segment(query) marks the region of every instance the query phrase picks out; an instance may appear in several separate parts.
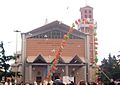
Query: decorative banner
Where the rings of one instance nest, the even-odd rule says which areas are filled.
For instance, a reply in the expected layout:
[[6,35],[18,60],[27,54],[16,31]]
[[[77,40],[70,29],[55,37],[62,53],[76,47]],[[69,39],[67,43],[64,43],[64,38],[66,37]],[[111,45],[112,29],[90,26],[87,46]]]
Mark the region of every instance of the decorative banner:
[[56,67],[60,57],[60,55],[62,52],[64,48],[64,47],[67,43],[67,41],[70,37],[70,35],[73,31],[75,26],[73,22],[72,27],[70,27],[69,32],[66,34],[65,34],[60,47],[59,47],[57,52],[55,56],[56,56],[53,62],[49,71],[48,72],[47,77],[49,81],[51,78],[52,73],[57,69]]

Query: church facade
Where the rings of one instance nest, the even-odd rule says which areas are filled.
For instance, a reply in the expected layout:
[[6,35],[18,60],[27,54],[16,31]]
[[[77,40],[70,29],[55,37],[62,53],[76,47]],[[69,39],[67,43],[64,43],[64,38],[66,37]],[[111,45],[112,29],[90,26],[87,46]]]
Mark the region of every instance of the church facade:
[[[57,51],[60,46],[65,34],[69,31],[70,28],[71,27],[61,22],[56,20],[43,26],[32,30],[28,32],[24,33],[21,34],[22,38],[22,44],[21,55],[22,53],[21,59],[21,63],[19,66],[19,70],[22,74],[23,76],[18,80],[22,81],[22,80],[26,82],[43,81],[45,79],[46,79],[47,74],[56,56],[55,55]],[[76,83],[81,80],[85,80],[89,81],[95,79],[93,78],[94,74],[94,70],[92,66],[94,64],[95,54],[94,50],[95,51],[93,42],[94,36],[94,31],[90,29],[89,29],[87,24],[83,24],[85,25],[80,25],[78,30],[74,30],[71,34],[70,39],[68,39],[67,43],[64,48],[57,63],[57,67],[55,71],[53,72],[51,76],[54,81],[54,77],[59,75],[62,79],[65,76],[73,77]],[[81,13],[81,19],[84,18],[90,18],[91,21],[93,21],[93,8],[88,6],[87,6],[80,9]]]

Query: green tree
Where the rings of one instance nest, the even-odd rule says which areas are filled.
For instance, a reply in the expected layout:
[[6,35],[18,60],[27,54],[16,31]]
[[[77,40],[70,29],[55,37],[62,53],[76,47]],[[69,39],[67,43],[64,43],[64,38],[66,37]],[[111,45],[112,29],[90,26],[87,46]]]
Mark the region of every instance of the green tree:
[[119,74],[120,76],[120,68],[119,59],[118,59],[114,56],[112,57],[110,53],[108,59],[105,59],[105,57],[102,61],[102,63],[100,67],[101,71],[100,77],[101,75],[101,81],[108,81],[110,79],[114,79],[115,80],[120,78]]
[[3,76],[6,82],[6,77],[10,77],[14,74],[10,69],[10,64],[8,63],[11,59],[12,60],[16,58],[13,56],[7,56],[5,55],[5,51],[3,46],[3,42],[1,42],[0,47],[0,80],[2,80]]

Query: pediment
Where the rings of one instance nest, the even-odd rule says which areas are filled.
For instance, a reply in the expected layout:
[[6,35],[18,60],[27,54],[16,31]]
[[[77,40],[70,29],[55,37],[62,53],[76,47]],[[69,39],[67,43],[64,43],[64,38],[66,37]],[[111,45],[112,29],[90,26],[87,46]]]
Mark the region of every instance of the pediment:
[[82,60],[76,55],[70,62],[70,64],[81,64],[82,62]]
[[46,63],[45,59],[40,55],[32,62],[35,63]]

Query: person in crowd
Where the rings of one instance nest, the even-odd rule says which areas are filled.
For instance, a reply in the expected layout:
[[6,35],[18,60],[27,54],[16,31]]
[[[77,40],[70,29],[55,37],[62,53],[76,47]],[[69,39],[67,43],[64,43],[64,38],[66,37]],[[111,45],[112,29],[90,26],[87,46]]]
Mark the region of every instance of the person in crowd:
[[24,85],[30,85],[30,83],[28,82]]
[[91,82],[90,85],[98,85],[94,82]]
[[72,82],[71,80],[69,85],[75,85],[73,81]]
[[48,83],[47,79],[44,79],[43,81],[43,85],[47,85]]
[[119,85],[120,85],[120,81],[119,83],[116,84]]
[[37,83],[38,82],[34,81],[33,85],[37,85]]
[[5,85],[12,85],[11,81],[9,80],[11,79],[7,79],[7,82],[5,82]]
[[80,85],[86,85],[86,82],[82,80],[77,84]]
[[0,85],[2,85],[4,84],[0,82]]
[[18,85],[24,85],[24,82],[22,80],[21,83]]
[[48,85],[50,85],[49,81],[47,84]]
[[54,85],[64,85],[64,84],[61,80],[59,76],[56,76],[54,81],[53,84]]
[[109,85],[115,85],[115,83],[113,79],[111,79]]

